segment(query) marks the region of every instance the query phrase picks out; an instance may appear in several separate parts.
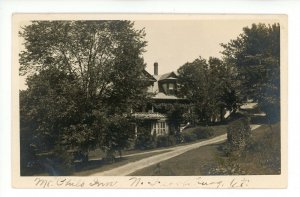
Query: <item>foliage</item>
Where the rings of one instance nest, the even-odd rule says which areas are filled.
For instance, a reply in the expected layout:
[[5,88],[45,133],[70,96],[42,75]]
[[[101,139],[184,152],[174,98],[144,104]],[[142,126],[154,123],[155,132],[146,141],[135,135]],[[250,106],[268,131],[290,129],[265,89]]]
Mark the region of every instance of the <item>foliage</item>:
[[197,135],[193,132],[183,132],[182,135],[183,141],[189,143],[187,142],[192,142],[197,140]]
[[198,128],[194,130],[194,132],[197,136],[198,139],[206,139],[213,136],[214,134],[214,129],[210,127],[196,127]]
[[156,137],[152,135],[151,134],[147,128],[143,127],[140,126],[138,129],[137,138],[135,144],[135,148],[143,150],[147,149],[151,149],[156,148]]
[[241,83],[240,89],[241,93],[245,97],[251,98],[258,102],[262,110],[266,112],[270,120],[277,121],[280,117],[280,25],[278,24],[269,25],[261,24],[252,24],[252,27],[245,27],[242,34],[240,36],[226,44],[221,44],[224,49],[223,53],[225,61],[229,64],[234,65],[238,72],[238,76],[237,76]]
[[74,158],[73,156],[74,152],[67,150],[66,147],[58,145],[56,145],[53,151],[53,153],[52,157],[46,157],[46,160],[43,161],[43,164],[47,171],[49,175],[57,176],[58,175],[70,175],[74,170]]
[[[130,145],[130,140],[134,138],[135,135],[133,126],[127,118],[121,115],[114,115],[107,118],[106,121],[102,127],[105,128],[102,137],[100,145],[101,148],[109,153],[111,153],[114,151],[118,151],[121,157],[121,152],[124,148],[128,148]],[[110,156],[112,155],[107,155]]]
[[264,175],[269,174],[281,174],[280,139],[280,124],[276,123],[278,124],[272,125],[274,131],[270,131],[269,126],[264,125],[257,129],[250,138],[247,145],[242,150],[238,151],[240,154],[228,154],[229,147],[228,143],[221,144],[218,149],[221,151],[222,155],[216,157],[216,165],[209,168],[209,174],[214,175],[240,175],[253,174],[255,175],[260,174]]
[[137,30],[133,29],[133,23],[129,21],[33,21],[32,24],[24,27],[20,34],[24,39],[25,50],[20,53],[20,71],[21,75],[35,73],[53,67],[75,77],[78,86],[81,90],[84,98],[83,102],[87,108],[91,106],[95,107],[95,101],[98,108],[103,108],[113,102],[115,106],[110,110],[114,111],[120,108],[124,110],[128,104],[135,105],[140,97],[144,96],[145,81],[141,79],[142,73],[145,66],[141,57],[143,51],[146,44],[143,40],[145,35],[144,30]]
[[241,118],[230,123],[227,128],[227,143],[228,141],[227,148],[229,154],[234,151],[240,151],[244,149],[249,143],[250,138],[251,134],[251,130],[249,120],[248,118]]
[[[80,94],[73,77],[68,75],[65,73],[54,68],[51,69],[42,71],[38,74],[33,75],[27,79],[28,89],[20,92],[20,115],[21,133],[27,131],[26,137],[30,137],[31,146],[33,146],[40,151],[45,151],[54,148],[61,135],[62,128],[70,125],[76,123],[82,116],[77,112],[80,107],[80,99],[77,99],[76,94]],[[73,91],[67,91],[68,89]]]
[[132,107],[144,101],[147,96],[144,90],[147,85],[142,77],[145,65],[141,56],[147,43],[143,40],[145,35],[144,30],[134,30],[132,22],[128,21],[33,21],[30,25],[24,26],[20,34],[24,39],[24,50],[20,54],[20,75],[27,75],[27,89],[20,92],[20,127],[21,133],[27,131],[21,142],[21,147],[35,147],[36,152],[52,152],[56,147],[60,147],[59,151],[76,150],[84,154],[97,146],[109,152],[119,151],[127,147],[127,143],[133,135],[126,115]]
[[157,141],[156,139],[157,147],[166,147],[175,145],[177,141],[176,137],[173,135],[167,135],[165,136],[157,136]]
[[215,132],[213,128],[209,127],[203,127],[200,126],[196,127],[190,128],[183,130],[182,135],[185,142],[189,142],[194,141],[198,139],[206,139],[213,136]]
[[234,112],[238,107],[238,103],[239,99],[235,90],[236,86],[235,80],[235,75],[234,71],[230,65],[224,64],[220,59],[210,57],[208,61],[200,57],[199,58],[190,63],[186,63],[178,69],[179,77],[179,85],[180,83],[179,93],[181,96],[185,96],[189,99],[193,106],[189,114],[184,115],[185,119],[195,119],[190,121],[196,123],[201,122],[207,123],[217,121],[215,120],[222,121],[226,109]]
[[[173,103],[153,103],[155,110],[156,111],[160,113],[166,114],[168,118],[168,124],[170,125],[169,130],[170,128],[170,134],[175,135],[180,131],[180,125],[183,121],[184,122],[186,123],[184,117],[184,113],[189,107],[189,105],[187,104]],[[176,130],[171,130],[171,129],[175,129]]]

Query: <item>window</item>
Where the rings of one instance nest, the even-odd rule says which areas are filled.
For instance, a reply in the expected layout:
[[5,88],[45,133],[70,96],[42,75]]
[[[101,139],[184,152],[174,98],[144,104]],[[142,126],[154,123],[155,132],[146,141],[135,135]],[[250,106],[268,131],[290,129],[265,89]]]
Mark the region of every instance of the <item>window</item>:
[[167,93],[168,91],[167,83],[163,83],[162,86],[164,92]]
[[173,83],[169,83],[169,90],[174,90],[174,84]]
[[156,127],[155,122],[153,125],[152,123],[152,127],[153,131],[152,134],[156,134]]
[[161,122],[161,130],[164,134],[165,132],[165,122]]
[[157,122],[152,124],[153,134],[156,133],[158,135],[162,135],[166,134],[166,122],[165,122],[159,121],[161,122]]

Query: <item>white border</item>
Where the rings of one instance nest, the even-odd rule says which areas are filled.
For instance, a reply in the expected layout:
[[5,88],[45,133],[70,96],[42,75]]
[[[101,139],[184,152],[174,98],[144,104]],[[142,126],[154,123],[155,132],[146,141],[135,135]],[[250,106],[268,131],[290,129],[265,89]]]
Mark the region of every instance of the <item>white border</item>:
[[[12,122],[13,144],[12,148],[13,154],[13,186],[17,188],[113,188],[234,188],[251,188],[287,188],[287,132],[287,106],[285,101],[287,100],[287,56],[287,33],[288,27],[286,15],[224,15],[180,14],[80,14],[76,13],[72,14],[65,14],[60,13],[56,14],[13,14],[13,35],[12,90]],[[19,104],[18,61],[18,52],[20,45],[18,37],[19,26],[20,22],[35,20],[94,20],[99,18],[108,20],[123,19],[131,20],[135,21],[140,20],[151,20],[162,21],[167,20],[182,21],[197,20],[201,21],[209,20],[213,22],[215,20],[221,20],[225,22],[229,21],[244,20],[271,20],[280,24],[281,59],[280,57],[281,73],[281,175],[237,176],[210,176],[204,177],[194,176],[174,177],[176,176],[154,177],[124,177],[120,176],[116,177],[108,177],[106,176],[100,177],[25,177],[20,175],[19,121]],[[62,184],[60,180],[68,180],[64,183],[72,182],[72,184]],[[94,180],[101,182],[100,186],[93,184]],[[37,184],[37,180],[45,184]],[[199,179],[202,184],[197,184]],[[221,180],[222,184],[215,184],[220,182]]]
[[[0,92],[0,136],[0,152],[1,157],[0,162],[0,191],[2,197],[2,192],[11,196],[15,196],[31,194],[36,194],[50,196],[64,194],[68,191],[52,190],[47,192],[39,190],[16,190],[11,188],[11,157],[10,152],[11,124],[11,114],[10,107],[11,101],[10,90],[11,80],[10,76],[11,54],[11,14],[15,12],[96,12],[114,12],[165,13],[264,13],[262,14],[271,13],[289,14],[289,20],[289,107],[289,189],[285,190],[250,190],[246,192],[240,191],[217,191],[201,190],[201,195],[212,195],[210,193],[222,195],[239,195],[248,196],[269,194],[273,196],[291,195],[294,191],[299,193],[299,154],[299,130],[297,126],[298,121],[299,105],[298,103],[300,99],[299,94],[299,52],[298,47],[300,42],[299,19],[300,2],[284,0],[268,1],[256,1],[258,0],[238,1],[227,0],[221,1],[171,1],[114,1],[110,2],[104,1],[76,1],[71,3],[71,1],[60,1],[56,0],[50,1],[34,1],[24,0],[22,1],[0,1],[0,44]],[[119,191],[103,190],[100,195],[110,195],[110,193],[121,195],[133,194],[132,191],[124,190]],[[180,190],[172,191],[159,191],[161,195],[185,195]],[[77,191],[71,195],[77,196],[98,194],[95,191]],[[153,196],[153,192],[149,191],[142,195]],[[197,190],[192,190],[191,195],[196,195]]]

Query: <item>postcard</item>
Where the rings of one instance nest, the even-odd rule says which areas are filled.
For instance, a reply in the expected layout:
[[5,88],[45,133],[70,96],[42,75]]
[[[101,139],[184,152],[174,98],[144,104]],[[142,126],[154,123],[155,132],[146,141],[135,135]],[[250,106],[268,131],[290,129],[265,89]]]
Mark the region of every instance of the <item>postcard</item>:
[[12,185],[16,188],[216,188],[287,188],[287,36],[288,28],[286,15],[246,15],[156,14],[25,14],[17,13],[12,15],[13,34],[12,101],[12,150]]

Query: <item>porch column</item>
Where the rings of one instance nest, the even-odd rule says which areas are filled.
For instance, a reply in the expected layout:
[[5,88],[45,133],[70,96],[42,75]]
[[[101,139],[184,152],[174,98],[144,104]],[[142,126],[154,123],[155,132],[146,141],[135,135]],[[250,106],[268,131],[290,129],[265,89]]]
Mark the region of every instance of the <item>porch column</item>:
[[135,138],[137,138],[137,134],[138,130],[137,131],[138,128],[136,123],[135,125]]

